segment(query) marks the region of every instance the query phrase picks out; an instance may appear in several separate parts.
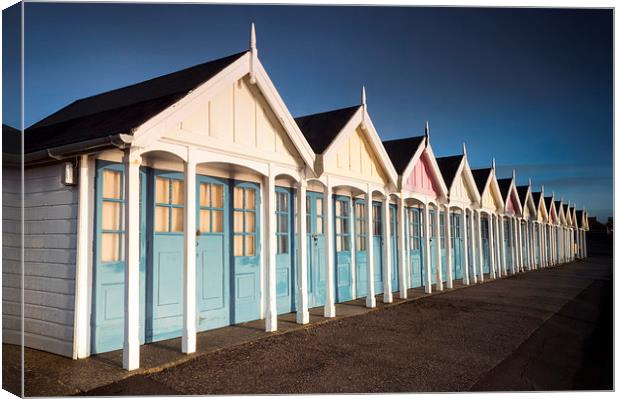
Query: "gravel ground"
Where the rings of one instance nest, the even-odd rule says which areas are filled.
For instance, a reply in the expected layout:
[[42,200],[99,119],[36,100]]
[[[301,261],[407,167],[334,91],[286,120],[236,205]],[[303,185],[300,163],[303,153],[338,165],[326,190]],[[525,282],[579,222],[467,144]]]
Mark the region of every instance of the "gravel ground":
[[[612,268],[611,258],[594,258],[586,262],[578,262],[551,269],[541,270],[449,292],[367,314],[265,339],[207,355],[152,375],[133,377],[88,393],[93,395],[170,394],[257,394],[400,392],[455,392],[473,390],[507,390],[601,388],[591,381],[587,368],[607,368],[606,359],[581,355],[594,346],[602,353],[610,353],[612,341],[596,339],[601,343],[592,343],[596,337],[607,336],[612,324],[601,321],[600,300],[610,301],[610,283]],[[550,349],[541,351],[540,342],[545,342],[550,335],[556,337]],[[562,365],[561,370],[546,372],[544,366]],[[579,317],[578,322],[566,324],[557,321]],[[571,351],[560,350],[570,345]]]

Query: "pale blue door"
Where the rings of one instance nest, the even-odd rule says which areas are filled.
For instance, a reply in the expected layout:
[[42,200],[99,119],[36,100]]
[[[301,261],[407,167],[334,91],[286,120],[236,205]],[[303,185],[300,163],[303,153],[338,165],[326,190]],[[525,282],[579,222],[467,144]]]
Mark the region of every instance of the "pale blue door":
[[407,236],[409,256],[410,256],[410,288],[423,287],[426,273],[423,257],[424,250],[423,231],[422,227],[423,223],[423,214],[420,209],[416,207],[407,208],[408,220]]
[[433,284],[437,283],[436,274],[437,276],[437,257],[436,248],[437,242],[436,225],[435,210],[429,210],[429,218],[430,240],[430,244],[431,276],[431,283]]
[[511,270],[512,260],[512,255],[511,251],[512,247],[511,242],[512,232],[510,227],[510,223],[508,220],[504,220],[504,246],[505,254],[506,268],[507,272]]
[[335,251],[336,255],[335,264],[336,296],[336,302],[345,302],[353,299],[352,284],[351,261],[351,243],[350,222],[351,212],[349,208],[349,197],[337,196],[333,199],[334,203],[334,229],[335,233],[334,238]]
[[[96,169],[96,199],[94,268],[92,277],[93,299],[91,317],[91,353],[102,353],[122,348],[124,335],[124,286],[125,271],[124,248],[124,165],[102,161],[97,161]],[[145,217],[144,212],[146,179],[144,170],[141,170],[140,201],[141,205],[140,222],[141,226],[140,265],[140,343],[144,342],[144,323],[145,264],[144,260],[146,241],[144,230]]]
[[324,225],[325,221],[324,214],[324,199],[322,193],[312,192],[308,191],[306,199],[307,220],[308,260],[307,268],[308,272],[307,286],[308,292],[308,303],[310,308],[325,305],[325,290],[326,286],[325,281],[325,251],[326,249],[325,244]]
[[198,185],[197,194],[197,223],[196,252],[196,267],[198,331],[202,331],[230,325],[230,205],[229,186],[227,180],[204,176],[197,176]]
[[232,323],[236,324],[253,320],[260,319],[260,245],[259,241],[260,217],[259,185],[254,183],[235,181],[233,185],[232,205],[233,209],[233,251],[232,280],[231,287],[232,291],[233,315]]
[[440,251],[441,255],[441,262],[442,280],[443,282],[447,281],[447,266],[446,251],[445,228],[445,212],[440,212],[440,243],[441,247]]
[[380,294],[384,292],[383,275],[383,240],[382,231],[383,223],[382,204],[379,202],[373,202],[373,260],[374,286],[375,294]]
[[366,208],[365,199],[356,199],[354,202],[355,238],[355,266],[356,272],[355,276],[356,282],[356,298],[361,298],[367,296],[368,280],[367,272],[368,268],[368,260],[366,247],[367,245],[367,237]]
[[489,219],[485,216],[481,216],[481,237],[483,257],[483,273],[487,274],[490,273],[490,257],[489,234]]
[[399,264],[400,260],[398,248],[398,226],[397,209],[396,205],[391,204],[389,210],[390,217],[390,221],[391,259],[391,285],[392,291],[399,291]]
[[479,258],[475,258],[477,252],[476,239],[472,233],[472,226],[470,218],[472,217],[468,213],[465,218],[466,222],[467,235],[468,241],[468,266],[469,270],[468,270],[470,281],[473,281],[473,277],[475,274],[475,265],[478,261],[476,260]]
[[287,313],[295,311],[296,297],[296,287],[297,275],[295,265],[295,256],[292,256],[294,248],[294,236],[293,232],[295,227],[294,220],[294,196],[291,188],[276,187],[276,235],[277,243],[276,266],[276,286],[277,308],[278,314]]
[[538,223],[533,225],[534,233],[534,237],[533,237],[535,245],[535,260],[537,265],[540,265],[540,241],[539,234],[540,232]]
[[462,224],[462,215],[454,212],[451,216],[451,247],[453,267],[453,279],[463,279],[462,258],[462,243],[463,245],[461,234]]
[[184,240],[184,188],[183,175],[176,172],[154,170],[152,176],[152,186],[154,190],[151,205],[152,235],[152,246],[148,260],[146,294],[146,342],[152,342],[176,337],[181,335],[183,310],[182,305],[183,286],[182,282],[184,258],[183,244]]

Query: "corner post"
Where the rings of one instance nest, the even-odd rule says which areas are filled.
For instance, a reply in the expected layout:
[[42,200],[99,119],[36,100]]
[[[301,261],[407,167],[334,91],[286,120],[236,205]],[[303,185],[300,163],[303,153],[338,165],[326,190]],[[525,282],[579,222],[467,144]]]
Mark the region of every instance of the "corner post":
[[182,353],[194,353],[196,350],[196,335],[197,331],[196,324],[196,196],[196,164],[194,160],[193,151],[188,152],[188,158],[184,165],[184,186],[185,190],[184,195],[185,202],[184,213],[184,258],[183,281],[183,319],[182,342]]
[[298,262],[299,268],[298,307],[296,315],[296,322],[299,324],[306,324],[309,322],[308,299],[307,285],[308,281],[307,254],[308,249],[307,246],[308,242],[307,235],[307,222],[306,195],[307,183],[304,176],[301,176],[298,186],[297,199],[297,213],[299,230],[297,234],[298,238],[299,257]]
[[384,258],[383,273],[384,286],[383,301],[385,303],[393,303],[393,297],[391,283],[392,261],[393,263],[391,247],[392,244],[391,239],[391,235],[396,233],[396,231],[392,231],[392,220],[390,217],[390,207],[389,194],[386,194],[382,204],[382,222],[383,260]]
[[373,217],[373,211],[372,190],[369,185],[365,194],[366,214],[366,237],[367,269],[367,288],[366,307],[371,308],[376,307],[376,303],[374,281],[374,236],[373,228],[374,224]]

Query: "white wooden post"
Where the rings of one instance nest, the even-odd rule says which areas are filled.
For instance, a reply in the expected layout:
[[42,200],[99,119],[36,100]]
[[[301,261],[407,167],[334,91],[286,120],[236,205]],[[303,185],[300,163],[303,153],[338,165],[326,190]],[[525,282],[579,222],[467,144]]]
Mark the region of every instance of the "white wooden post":
[[383,215],[382,220],[383,221],[382,226],[384,262],[383,268],[384,290],[383,299],[384,303],[391,303],[393,299],[391,283],[391,265],[392,259],[390,234],[392,222],[389,210],[390,210],[389,193],[383,201],[382,206]]
[[479,257],[475,256],[479,253],[479,246],[477,246],[477,237],[475,227],[475,212],[473,208],[470,213],[469,226],[470,232],[469,239],[470,237],[472,256],[472,275],[470,275],[470,283],[472,280],[475,285],[478,281],[478,275],[477,270],[481,267],[479,264]]
[[196,335],[197,331],[196,322],[196,165],[193,159],[191,150],[188,154],[188,161],[184,163],[184,197],[185,201],[184,214],[184,258],[183,281],[183,319],[182,342],[182,353],[194,353],[196,350]]
[[440,217],[441,206],[437,203],[435,215],[435,234],[436,244],[435,248],[436,264],[436,287],[438,291],[443,291],[442,261],[441,256],[441,250]]
[[80,359],[90,356],[90,308],[91,301],[89,288],[92,282],[93,239],[94,221],[94,159],[86,155],[81,155],[79,165],[79,190],[76,264],[75,287],[74,339],[73,352],[73,359]]
[[430,219],[429,204],[425,202],[424,207],[424,221],[423,225],[424,229],[424,236],[425,240],[424,245],[425,245],[424,258],[425,267],[426,271],[425,292],[429,294],[432,292],[431,263],[431,251],[430,242],[431,238],[430,233]]
[[374,241],[373,234],[374,236],[373,227],[373,210],[372,191],[369,186],[365,195],[366,210],[366,228],[367,232],[366,237],[367,269],[367,288],[366,307],[371,308],[376,307],[376,303],[374,281]]
[[477,220],[477,233],[479,253],[479,279],[481,283],[484,282],[484,263],[482,242],[481,227],[481,213],[479,210],[476,212]]
[[[325,268],[326,284],[324,312],[324,317],[330,318],[336,316],[335,305],[335,289],[334,272],[335,250],[334,227],[334,214],[333,207],[332,188],[327,177],[324,192],[326,224],[324,222],[326,247],[325,256],[326,254]],[[353,215],[350,212],[350,217]]]
[[584,257],[588,258],[587,257],[587,231],[585,230],[583,230],[583,237],[584,253]]
[[488,228],[490,252],[490,279],[496,279],[496,274],[495,269],[496,265],[495,258],[495,247],[494,240],[495,242],[494,231],[494,218],[492,214],[488,214],[488,224],[489,228]]
[[468,242],[467,213],[467,208],[463,208],[463,215],[461,223],[461,228],[463,236],[463,252],[464,260],[463,262],[464,266],[464,270],[463,279],[464,285],[469,285],[469,258],[468,260],[469,254]]
[[270,167],[269,175],[265,177],[266,198],[267,228],[267,238],[266,247],[268,252],[267,257],[267,303],[265,327],[267,332],[277,331],[277,305],[276,282],[276,264],[277,242],[276,238],[277,226],[275,180],[275,176]]
[[409,265],[408,260],[406,244],[406,239],[409,240],[408,234],[409,232],[405,225],[405,202],[402,192],[398,199],[398,248],[400,256],[399,270],[400,276],[399,282],[400,284],[399,290],[401,299],[407,299],[407,283],[408,279],[407,266]]
[[308,270],[307,265],[308,257],[307,218],[306,199],[307,182],[302,175],[298,184],[297,201],[298,233],[299,247],[298,255],[299,275],[298,298],[298,306],[296,316],[296,322],[299,324],[306,324],[309,322],[308,299],[308,293],[307,289],[308,283]]
[[140,183],[139,169],[141,162],[141,158],[132,154],[129,149],[125,151],[123,162],[125,169],[125,225],[126,229],[125,240],[126,266],[125,265],[124,315],[123,367],[127,370],[133,370],[139,368],[140,360],[140,323],[139,319],[140,289],[140,278],[139,274],[140,260],[140,242],[139,238],[140,230],[140,203],[139,199]]
[[357,287],[356,255],[357,251],[356,247],[357,243],[356,235],[355,206],[355,199],[352,192],[349,198],[350,217],[349,218],[349,233],[351,246],[350,247],[351,251],[350,264],[351,288],[351,291],[354,298],[356,297]]
[[445,225],[444,227],[446,259],[447,283],[447,288],[449,289],[453,288],[453,281],[452,262],[453,262],[451,249],[451,228],[450,207],[446,203],[445,208]]

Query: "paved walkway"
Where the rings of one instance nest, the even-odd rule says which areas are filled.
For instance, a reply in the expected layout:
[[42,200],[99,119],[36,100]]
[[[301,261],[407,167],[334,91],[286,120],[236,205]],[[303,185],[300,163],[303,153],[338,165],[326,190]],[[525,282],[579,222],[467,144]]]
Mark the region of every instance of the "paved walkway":
[[[386,307],[378,300],[378,310],[369,312],[360,301],[338,305],[337,314],[347,317],[329,321],[322,318],[320,309],[312,310],[312,325],[302,327],[294,324],[294,314],[280,317],[280,333],[265,334],[260,321],[199,334],[199,353],[189,357],[179,354],[179,339],[143,346],[141,363],[148,368],[128,374],[120,369],[120,351],[79,361],[73,361],[37,351],[26,351],[26,382],[28,395],[52,395],[87,392],[94,394],[184,394],[353,392],[460,391],[471,389],[512,389],[507,386],[483,385],[483,380],[498,381],[492,374],[568,304],[589,288],[597,292],[595,283],[611,279],[611,259],[598,258],[520,275],[427,297],[419,289],[410,292],[417,299]],[[591,323],[586,323],[569,338],[575,353],[579,353],[594,328]],[[590,294],[587,300],[589,317],[598,317],[598,301],[603,297]],[[579,369],[582,360],[579,355],[568,360],[566,368]],[[548,386],[543,382],[530,387],[538,389]]]

